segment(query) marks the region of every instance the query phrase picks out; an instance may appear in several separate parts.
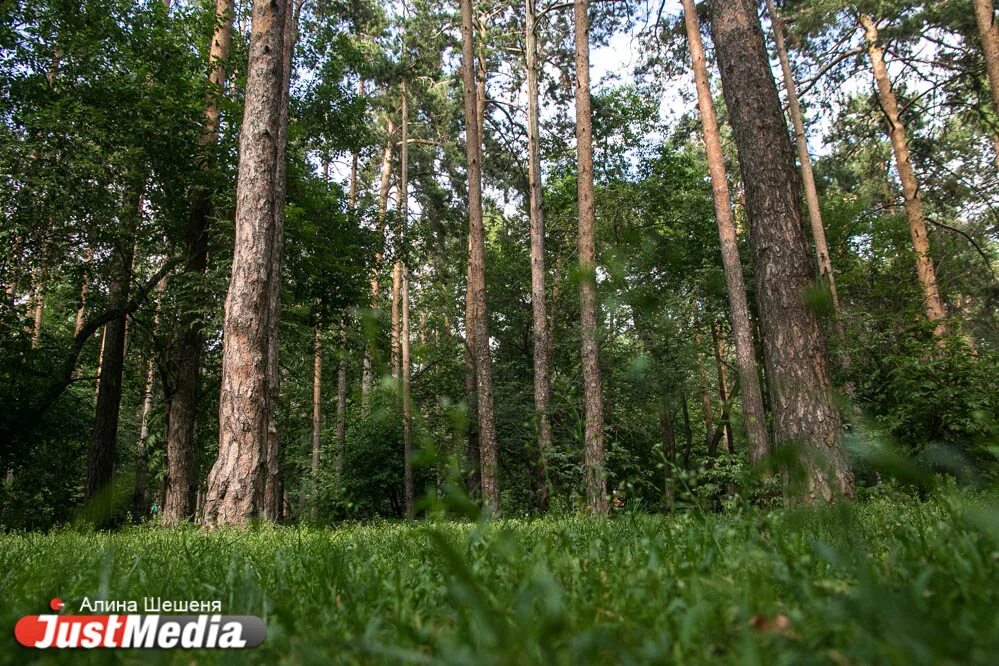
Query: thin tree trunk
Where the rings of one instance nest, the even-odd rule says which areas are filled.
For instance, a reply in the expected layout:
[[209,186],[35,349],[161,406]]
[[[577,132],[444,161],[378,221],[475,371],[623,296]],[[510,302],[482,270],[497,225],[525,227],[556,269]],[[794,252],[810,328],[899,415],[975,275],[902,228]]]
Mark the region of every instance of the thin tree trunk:
[[485,248],[481,191],[481,145],[476,84],[471,0],[461,0],[463,83],[465,113],[469,219],[469,271],[474,318],[472,323],[476,377],[478,424],[482,495],[485,504],[494,514],[499,511],[498,449],[494,425],[492,373],[486,303]]
[[46,296],[46,285],[48,273],[44,258],[38,272],[37,278],[34,285],[32,303],[32,327],[31,348],[37,349],[41,340],[41,335]]
[[815,180],[808,148],[802,113],[784,39],[784,22],[774,7],[773,0],[766,0],[767,11],[771,20],[773,34],[782,71],[782,75],[788,101],[788,110],[793,126],[800,169],[820,277],[829,290],[834,311],[839,311],[839,301],[821,213]]
[[[146,363],[144,391],[144,397],[140,415],[140,432],[136,450],[135,473],[132,507],[133,518],[138,521],[147,511],[148,444],[149,430],[149,420],[154,400],[155,372],[155,363],[151,357]],[[155,334],[159,325],[159,312],[162,295],[166,287],[166,278],[162,278],[157,285],[157,295],[154,306],[153,333]]]
[[[714,352],[716,363],[719,394],[720,401],[723,406],[727,404],[729,400],[729,393],[726,368],[724,358],[725,354],[723,344],[717,323],[712,323],[711,330]],[[729,454],[733,454],[735,451],[733,434],[730,420],[725,413],[723,418],[726,441],[726,449]]]
[[[385,228],[391,175],[394,126],[392,120],[388,118],[386,127],[387,137],[381,165],[378,207],[378,215],[379,237],[383,246],[385,241]],[[362,399],[366,400],[371,388],[373,375],[372,342],[368,341],[365,347],[362,372]],[[383,256],[383,250],[377,250],[375,254],[375,265],[372,270],[371,287],[371,309],[377,312],[379,308],[379,280],[380,268]]]
[[[191,303],[181,311],[178,324],[178,337],[170,367],[173,383],[169,402],[166,445],[167,469],[162,519],[166,524],[176,524],[191,519],[195,512],[195,495],[200,484],[195,471],[195,441],[199,378],[203,343],[202,323],[195,304]],[[214,33],[211,44],[203,123],[199,140],[201,169],[208,172],[213,166],[212,154],[217,143],[220,112],[219,101],[228,76],[227,62],[231,46],[234,11],[233,0],[216,0]],[[188,257],[184,265],[185,280],[195,279],[204,274],[208,263],[208,238],[212,207],[211,195],[205,187],[196,187],[191,194],[188,223],[185,235],[185,249]]]
[[685,390],[680,388],[681,412],[683,420],[685,444],[682,461],[684,469],[689,469],[693,442],[693,434],[690,420],[687,397]]
[[344,456],[346,443],[347,381],[347,369],[346,365],[347,341],[345,322],[341,316],[340,329],[340,358],[338,364],[337,399],[336,416],[336,439],[337,447],[335,455],[335,486],[338,492],[341,488]]
[[85,256],[85,260],[86,264],[81,281],[79,301],[74,326],[74,338],[82,330],[85,322],[86,309],[89,292],[90,274],[90,268],[93,261],[93,251],[92,247],[88,247]]
[[527,122],[530,230],[531,288],[534,346],[534,395],[537,426],[538,458],[538,503],[542,510],[547,508],[550,491],[547,462],[552,442],[551,426],[548,413],[551,391],[549,364],[548,316],[546,311],[545,236],[543,212],[543,191],[541,171],[539,115],[539,80],[538,47],[535,0],[525,0],[526,20],[525,36],[527,81]]
[[408,98],[406,82],[402,81],[400,86],[401,90],[401,129],[399,200],[399,228],[396,235],[397,241],[397,258],[396,267],[400,284],[400,320],[401,328],[398,332],[398,339],[401,368],[400,374],[403,423],[404,465],[404,500],[405,514],[408,519],[415,519],[415,498],[414,475],[412,464],[413,449],[412,440],[412,410],[410,390],[410,336],[409,281],[408,271],[404,258],[405,243],[408,230],[409,203],[408,195]]
[[270,281],[278,276],[273,273],[277,209],[279,205],[277,180],[283,86],[284,25],[291,3],[286,0],[254,0],[245,109],[240,141],[240,158],[236,202],[234,255],[231,280],[225,308],[219,426],[219,452],[208,478],[205,502],[205,525],[243,525],[261,513],[265,448],[268,432],[271,295]]
[[807,484],[799,493],[806,500],[832,500],[836,495],[853,496],[854,480],[843,446],[839,414],[834,403],[825,340],[818,316],[806,303],[805,295],[814,282],[814,269],[800,217],[798,175],[777,91],[764,46],[755,0],[715,0],[712,4],[712,31],[727,105],[745,187],[756,288],[767,370],[773,404],[777,445],[801,447],[800,461]]
[[916,259],[917,274],[922,291],[926,316],[932,322],[936,322],[935,335],[944,336],[947,330],[943,320],[946,314],[943,302],[940,295],[934,266],[931,254],[917,181],[911,163],[904,124],[901,119],[896,97],[892,89],[879,40],[878,29],[874,20],[868,14],[860,14],[860,21],[865,33],[868,53],[879,92],[880,103],[887,120],[890,137],[903,192],[905,210]]
[[694,73],[717,224],[721,246],[721,253],[726,285],[739,379],[742,386],[744,425],[750,460],[757,464],[768,454],[769,446],[763,401],[756,360],[747,299],[738,245],[738,240],[714,106],[711,94],[700,33],[693,0],[683,0],[686,28]]
[[577,184],[579,211],[578,232],[578,257],[580,272],[580,307],[581,349],[584,389],[584,458],[587,504],[592,514],[602,515],[608,513],[605,461],[604,424],[599,357],[597,317],[595,226],[590,85],[588,0],[574,0],[574,29],[576,82],[575,97],[577,151]]
[[313,382],[312,415],[311,456],[311,478],[312,494],[311,513],[314,518],[317,512],[317,494],[321,444],[322,416],[321,410],[322,388],[322,353],[321,330],[317,323],[314,330],[313,359]]
[[661,442],[664,461],[664,494],[666,499],[667,507],[671,508],[675,498],[675,490],[673,484],[673,467],[676,461],[676,444],[673,411],[667,399],[664,397],[660,399],[659,412]]
[[695,333],[695,343],[698,349],[697,356],[697,372],[702,411],[705,428],[705,442],[708,448],[709,455],[714,455],[710,445],[712,433],[714,429],[712,407],[708,384],[705,367],[705,355],[701,348],[702,339],[699,331]]
[[[110,486],[113,477],[122,392],[127,315],[109,321],[105,326],[103,350],[99,375],[99,384],[93,430],[88,453],[85,498],[88,502],[96,500],[101,495],[96,507],[99,522],[106,522],[110,515],[111,505]],[[117,269],[109,287],[109,302],[120,306],[128,300],[131,280],[131,269],[139,218],[141,213],[141,195],[139,186],[135,186],[122,210],[122,234],[118,241],[119,260]]]

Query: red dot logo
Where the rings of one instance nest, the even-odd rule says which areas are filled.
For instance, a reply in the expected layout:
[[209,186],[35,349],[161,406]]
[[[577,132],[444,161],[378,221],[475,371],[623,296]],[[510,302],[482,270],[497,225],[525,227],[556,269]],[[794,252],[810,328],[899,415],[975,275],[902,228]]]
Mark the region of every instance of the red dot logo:
[[58,612],[62,610],[64,606],[64,602],[59,598],[53,598],[50,602],[50,608],[54,611]]

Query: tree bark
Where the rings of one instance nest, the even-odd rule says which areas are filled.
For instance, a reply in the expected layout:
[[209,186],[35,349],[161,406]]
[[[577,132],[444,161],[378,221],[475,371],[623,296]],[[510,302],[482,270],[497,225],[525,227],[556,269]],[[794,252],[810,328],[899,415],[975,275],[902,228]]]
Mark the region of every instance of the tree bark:
[[402,369],[401,378],[403,421],[404,459],[404,484],[406,517],[410,519],[415,518],[415,496],[414,473],[412,460],[413,454],[413,426],[410,384],[411,380],[410,371],[410,323],[409,300],[409,281],[408,272],[404,267],[402,278],[402,328],[401,355]]
[[[195,469],[195,441],[199,378],[204,340],[196,303],[190,303],[179,313],[178,336],[170,365],[173,384],[167,421],[167,476],[165,484],[162,520],[167,524],[176,524],[191,519],[195,511],[195,494],[199,483]],[[215,27],[211,44],[203,123],[199,140],[201,169],[208,171],[213,167],[212,153],[217,143],[220,112],[219,100],[227,78],[227,62],[231,45],[234,14],[233,0],[216,0]],[[204,274],[208,263],[208,238],[212,207],[211,195],[204,187],[197,187],[192,191],[185,240],[186,261],[183,269],[189,279]]]
[[[113,477],[122,392],[127,315],[122,314],[105,324],[99,375],[95,418],[90,445],[88,450],[85,498],[88,502],[97,501],[96,514],[103,523],[110,515],[110,486]],[[129,300],[131,270],[135,248],[135,241],[141,209],[141,186],[133,186],[132,193],[126,196],[127,201],[123,206],[121,220],[122,233],[117,242],[118,265],[109,287],[109,301],[119,308]]]
[[[140,415],[140,432],[136,450],[135,477],[132,506],[133,518],[137,521],[147,513],[148,442],[149,432],[149,420],[153,405],[156,370],[154,361],[150,358],[146,361],[144,392],[144,397]],[[159,313],[161,298],[166,286],[166,279],[162,278],[157,286],[157,296],[154,306],[153,331],[155,335],[159,325]]]
[[[974,10],[992,96],[993,107],[996,117],[999,117],[999,33],[994,18],[993,0],[974,0]],[[999,165],[999,133],[993,137],[997,165]]]
[[575,87],[576,136],[577,142],[577,187],[579,211],[578,230],[578,257],[580,272],[580,306],[581,352],[584,389],[584,460],[587,503],[591,513],[601,515],[608,513],[605,460],[604,425],[599,357],[597,317],[595,226],[590,85],[588,0],[574,0]]
[[322,416],[321,408],[322,390],[322,353],[321,330],[318,324],[314,327],[313,361],[312,428],[311,439],[311,480],[312,492],[311,513],[315,518],[317,510],[317,494],[321,444]]
[[495,514],[499,511],[498,449],[494,425],[492,373],[486,303],[485,252],[481,190],[481,139],[476,84],[471,0],[461,0],[463,84],[465,116],[469,219],[469,261],[470,293],[473,306],[472,338],[474,345],[482,497],[486,506]]
[[767,11],[771,19],[772,31],[782,71],[782,77],[788,101],[788,112],[792,122],[805,197],[815,248],[819,276],[829,290],[834,312],[839,311],[839,301],[819,203],[816,185],[807,143],[802,112],[784,39],[784,23],[773,4],[773,0],[766,0]]
[[281,500],[283,480],[280,468],[280,452],[276,413],[280,390],[280,367],[278,362],[281,309],[281,280],[283,260],[287,161],[286,154],[289,119],[288,104],[293,56],[297,35],[298,12],[304,0],[295,0],[289,3],[284,23],[282,47],[282,82],[279,101],[279,119],[276,152],[274,200],[274,230],[269,282],[268,360],[267,437],[265,447],[265,458],[266,472],[263,494],[263,512],[265,517],[271,520],[281,519]]
[[[724,355],[723,344],[717,323],[713,323],[711,327],[713,346],[717,370],[717,377],[720,402],[724,406],[729,402],[729,392]],[[729,454],[733,454],[735,451],[733,434],[730,420],[726,411],[723,415],[724,432],[726,440],[726,449]]]
[[402,327],[394,330],[397,335],[400,367],[398,376],[400,381],[403,422],[404,476],[404,500],[405,514],[408,519],[415,519],[415,498],[414,475],[412,464],[413,449],[412,440],[412,410],[410,390],[411,371],[410,350],[409,276],[404,257],[406,237],[408,232],[409,203],[408,198],[408,96],[406,81],[400,83],[401,95],[399,211],[399,227],[396,234],[397,244],[396,252],[397,256],[396,267],[400,292],[399,306],[401,311],[398,323]]
[[525,32],[527,89],[527,118],[530,236],[532,321],[534,350],[533,356],[535,415],[537,424],[538,460],[538,503],[542,510],[547,508],[550,491],[547,463],[552,441],[551,427],[548,413],[551,391],[549,360],[548,318],[546,305],[545,238],[543,211],[543,189],[541,171],[539,115],[539,81],[538,42],[535,0],[525,0],[526,27]]
[[740,383],[742,387],[744,426],[751,461],[758,463],[768,454],[769,446],[763,401],[756,360],[746,292],[738,246],[738,241],[715,111],[710,89],[700,32],[693,0],[683,0],[686,28],[694,73],[717,224],[721,246],[721,253]]
[[37,277],[33,286],[32,307],[32,328],[31,347],[36,350],[40,344],[43,318],[45,306],[46,295],[45,291],[47,279],[47,267],[43,258],[42,263],[38,270]]
[[903,191],[904,207],[916,256],[917,275],[922,291],[926,316],[932,322],[936,322],[935,335],[944,336],[947,330],[943,320],[946,314],[939,290],[934,266],[931,254],[917,181],[912,167],[907,141],[905,127],[901,119],[896,97],[892,89],[879,40],[878,29],[874,20],[868,14],[860,14],[860,23],[864,30],[868,53],[877,85],[880,103],[887,120],[890,138]]
[[341,488],[344,456],[346,442],[347,370],[346,365],[347,341],[345,323],[341,317],[340,328],[340,350],[341,354],[338,365],[336,428],[336,437],[337,447],[335,455],[335,486],[338,492]]
[[219,426],[219,452],[208,478],[205,505],[205,525],[244,525],[259,514],[262,509],[264,454],[268,431],[271,295],[277,218],[277,160],[279,152],[285,20],[291,4],[286,0],[254,0],[253,7],[245,109],[241,134],[235,222],[235,241],[231,280],[225,307]]
[[[392,121],[389,117],[386,129],[387,137],[382,159],[380,177],[378,207],[378,216],[379,236],[384,248],[385,228],[391,176],[394,126]],[[366,344],[362,370],[362,398],[366,401],[372,385],[373,371],[372,344],[369,340]],[[375,254],[375,265],[372,270],[371,287],[371,310],[377,312],[379,308],[379,280],[380,268],[383,257],[383,250],[377,250]]]
[[85,262],[86,264],[81,281],[79,301],[74,326],[74,338],[82,330],[85,322],[87,300],[89,295],[90,271],[90,267],[93,261],[93,251],[92,247],[88,247],[85,256]]
[[745,191],[758,304],[768,379],[770,383],[776,434],[775,445],[800,447],[800,461],[807,487],[793,492],[809,500],[830,500],[838,495],[852,496],[855,482],[843,448],[840,418],[834,403],[825,341],[819,318],[805,301],[805,295],[814,283],[813,265],[801,222],[798,183],[793,154],[773,76],[770,69],[754,0],[712,1],[712,29],[726,103],[738,152]]
[[660,432],[662,451],[664,459],[664,494],[666,499],[667,507],[672,507],[675,497],[675,490],[673,486],[673,467],[676,461],[676,445],[673,410],[667,399],[663,396],[660,400],[659,410]]

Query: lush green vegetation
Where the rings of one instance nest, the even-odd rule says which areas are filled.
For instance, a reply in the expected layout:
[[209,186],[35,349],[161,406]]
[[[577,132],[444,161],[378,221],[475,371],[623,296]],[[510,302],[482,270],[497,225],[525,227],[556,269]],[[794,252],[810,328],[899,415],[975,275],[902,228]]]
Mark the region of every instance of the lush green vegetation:
[[[69,531],[5,535],[0,543],[1,626],[11,627],[19,616],[43,611],[51,596],[61,596],[72,609],[85,597],[115,599],[221,599],[225,612],[264,615],[269,633],[261,647],[248,652],[133,651],[114,655],[127,663],[351,663],[738,663],[743,664],[991,663],[999,646],[999,542],[993,498],[949,490],[923,500],[900,493],[867,497],[853,504],[791,512],[736,507],[725,513],[682,512],[671,516],[647,516],[625,510],[606,520],[572,516],[462,524],[440,520],[419,525],[388,523],[327,529],[268,527],[246,532],[138,527],[113,534]],[[39,652],[42,661],[108,663],[109,653]],[[0,657],[3,664],[24,664],[26,655],[7,634]]]

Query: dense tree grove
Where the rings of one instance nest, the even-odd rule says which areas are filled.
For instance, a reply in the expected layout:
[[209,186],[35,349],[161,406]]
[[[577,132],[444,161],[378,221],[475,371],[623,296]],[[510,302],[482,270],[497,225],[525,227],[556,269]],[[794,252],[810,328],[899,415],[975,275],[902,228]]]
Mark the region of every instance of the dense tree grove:
[[33,530],[76,521],[109,527],[152,519],[171,524],[240,525],[256,520],[331,524],[348,519],[583,511],[600,515],[627,505],[651,512],[723,507],[736,498],[761,504],[848,501],[859,489],[887,481],[894,460],[915,461],[974,485],[994,477],[999,440],[999,34],[993,4],[979,0],[812,0],[385,2],[374,0],[15,0],[0,7],[0,528]]

